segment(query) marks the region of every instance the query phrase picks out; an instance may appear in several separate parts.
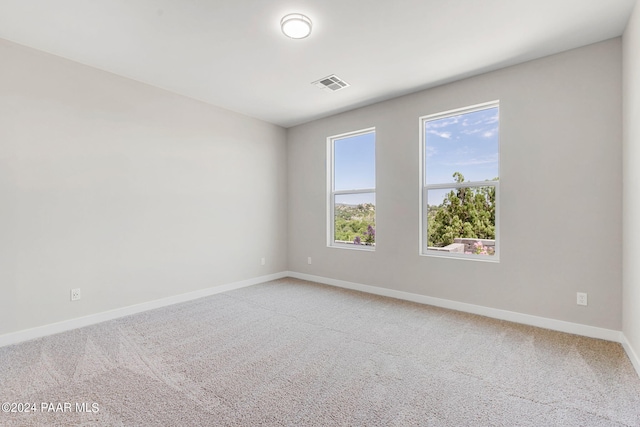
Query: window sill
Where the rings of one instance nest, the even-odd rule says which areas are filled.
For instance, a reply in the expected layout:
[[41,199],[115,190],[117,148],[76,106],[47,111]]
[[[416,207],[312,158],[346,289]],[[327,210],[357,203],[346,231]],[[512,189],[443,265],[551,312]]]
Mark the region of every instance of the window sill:
[[328,244],[327,247],[330,248],[344,249],[351,250],[361,251],[374,252],[375,250],[375,246],[367,245],[358,245],[345,243],[341,244],[339,243],[335,243],[333,244]]
[[490,263],[498,263],[501,261],[497,255],[475,255],[461,254],[451,253],[445,252],[433,251],[433,254],[431,251],[426,253],[422,252],[419,255],[422,257],[445,258],[448,259],[456,259],[472,261],[476,261]]

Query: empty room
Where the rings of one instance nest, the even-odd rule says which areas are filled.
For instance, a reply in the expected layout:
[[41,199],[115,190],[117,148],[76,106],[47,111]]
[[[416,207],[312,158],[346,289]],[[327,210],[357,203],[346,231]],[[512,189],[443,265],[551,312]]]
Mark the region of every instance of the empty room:
[[640,4],[635,0],[289,1],[165,0],[0,0],[0,426],[640,426]]

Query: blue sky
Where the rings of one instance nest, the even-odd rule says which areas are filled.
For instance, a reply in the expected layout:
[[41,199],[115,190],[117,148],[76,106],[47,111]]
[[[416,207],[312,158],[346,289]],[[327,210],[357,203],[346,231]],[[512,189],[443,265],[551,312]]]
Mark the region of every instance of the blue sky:
[[[334,145],[334,150],[335,160],[334,164],[335,170],[335,190],[349,190],[375,188],[375,132],[335,140]],[[357,194],[355,195],[344,195],[336,196],[336,204],[348,204],[375,203],[375,194]]]
[[490,180],[499,176],[498,167],[498,155],[499,123],[498,107],[425,122],[425,155],[426,159],[425,172],[426,184],[454,183],[453,172],[461,172],[464,176],[466,181],[479,181]]
[[[461,172],[467,181],[479,181],[490,180],[499,176],[498,164],[499,130],[499,109],[496,107],[474,112],[452,116],[425,122],[425,182],[429,184],[454,183],[453,172]],[[334,141],[335,164],[335,190],[346,190],[375,188],[375,133],[368,133],[339,139]],[[357,204],[362,203],[375,203],[375,196],[370,194],[339,196],[335,203]],[[428,204],[439,204],[444,196],[450,190],[430,190]]]
[[349,190],[358,189],[375,188],[375,133],[364,134],[335,140],[334,144],[335,190]]
[[[454,183],[453,173],[458,172],[462,173],[466,181],[481,181],[490,180],[499,176],[498,160],[499,154],[499,112],[498,107],[487,109],[425,122],[425,184],[432,184]],[[429,190],[427,204],[432,205],[439,205],[450,190]]]

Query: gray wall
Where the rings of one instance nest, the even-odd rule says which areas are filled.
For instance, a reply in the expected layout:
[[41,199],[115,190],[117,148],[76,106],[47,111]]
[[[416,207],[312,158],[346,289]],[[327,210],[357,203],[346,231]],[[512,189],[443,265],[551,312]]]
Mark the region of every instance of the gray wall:
[[[287,130],[2,40],[0,45],[0,214],[0,334],[15,331],[218,285],[287,270],[300,272],[612,329],[622,329],[622,174],[621,41],[616,39],[304,124]],[[418,116],[500,98],[501,102],[501,260],[499,264],[418,256]],[[377,248],[374,253],[326,248],[326,136],[369,127],[377,127]],[[634,264],[640,230],[632,219],[640,215],[640,174],[632,166],[640,157],[637,117],[640,100],[638,82],[639,16],[637,9],[625,37],[625,207],[624,332],[637,350],[640,346],[640,267]],[[589,307],[575,305],[575,291],[589,292]],[[69,303],[69,288],[81,287],[83,300]],[[520,246],[522,239],[530,242],[524,255]]]
[[[5,41],[0,41],[0,230],[0,334],[37,326],[281,271],[287,270],[286,239],[286,131],[279,127]],[[82,301],[70,303],[68,290],[78,287],[82,289]],[[262,256],[266,256],[266,267],[259,264]]]
[[[308,123],[288,130],[289,206],[289,270],[588,325],[618,330],[622,328],[621,307],[622,173],[621,42],[618,38]],[[493,263],[418,256],[419,187],[418,116],[494,100],[501,100],[501,262]],[[367,252],[326,247],[326,137],[372,126],[377,127],[377,251]],[[589,307],[576,306],[576,291],[588,292]],[[307,256],[312,256],[313,264],[307,265]],[[524,252],[520,243],[529,242]]]
[[624,155],[623,176],[624,183],[623,206],[623,223],[624,231],[623,248],[624,252],[623,261],[623,331],[629,343],[635,351],[636,355],[640,356],[640,248],[637,243],[640,239],[640,58],[640,4],[636,6],[623,37],[624,56],[623,65],[624,93],[624,134],[623,151]]

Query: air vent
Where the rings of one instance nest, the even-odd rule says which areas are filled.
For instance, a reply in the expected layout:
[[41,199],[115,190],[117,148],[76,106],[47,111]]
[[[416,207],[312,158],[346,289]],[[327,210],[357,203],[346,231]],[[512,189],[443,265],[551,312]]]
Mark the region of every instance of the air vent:
[[334,92],[345,88],[349,86],[349,84],[335,75],[330,75],[312,83],[314,85],[322,89],[327,91]]

